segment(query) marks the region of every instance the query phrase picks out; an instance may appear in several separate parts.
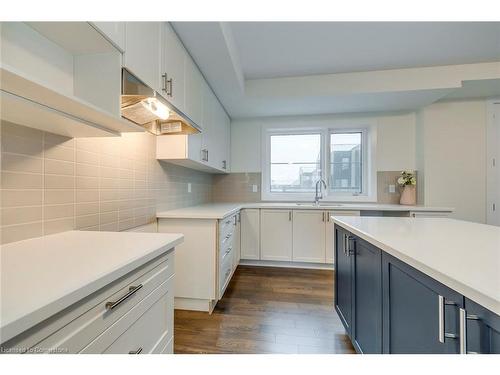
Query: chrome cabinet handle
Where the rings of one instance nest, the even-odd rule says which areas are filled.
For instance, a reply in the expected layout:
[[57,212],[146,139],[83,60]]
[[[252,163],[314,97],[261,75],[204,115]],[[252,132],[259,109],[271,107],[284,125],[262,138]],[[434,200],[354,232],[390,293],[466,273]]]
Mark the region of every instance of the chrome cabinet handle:
[[325,222],[325,212],[323,212],[322,215],[322,221]]
[[460,354],[467,354],[467,321],[466,310],[460,307],[459,312],[459,331],[460,341],[459,346],[460,350]]
[[289,211],[289,221],[292,221],[292,211]]
[[355,249],[351,249],[350,246],[350,241],[354,241],[355,239],[355,237],[350,235],[346,235],[346,240],[347,256],[350,256],[355,254]]
[[134,351],[129,351],[129,354],[140,354],[142,352],[143,348],[141,347],[136,350]]
[[173,97],[173,80],[171,77],[168,81],[167,79],[167,83],[169,83],[169,89],[170,89],[168,93],[167,94],[168,96]]
[[445,341],[445,333],[444,312],[444,297],[440,295],[438,295],[438,336],[439,342],[444,343]]
[[222,163],[222,168],[225,169],[226,169],[226,160],[223,160]]
[[345,255],[347,255],[347,234],[343,234],[343,250]]
[[118,306],[127,299],[133,295],[144,286],[140,284],[136,286],[130,286],[129,288],[129,292],[116,301],[114,302],[107,302],[105,305],[106,310],[112,310]]
[[163,75],[162,73],[163,84],[162,91],[166,93],[168,95],[167,85],[168,83],[167,79],[167,75],[165,72]]

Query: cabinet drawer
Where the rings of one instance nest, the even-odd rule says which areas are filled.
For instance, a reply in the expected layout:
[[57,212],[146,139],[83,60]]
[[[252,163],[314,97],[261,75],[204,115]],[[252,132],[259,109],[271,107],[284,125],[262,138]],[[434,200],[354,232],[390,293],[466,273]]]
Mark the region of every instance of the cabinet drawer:
[[231,250],[224,258],[219,268],[219,299],[222,298],[224,292],[230,279],[233,265],[233,260],[232,258],[233,254]]
[[226,235],[228,233],[234,231],[235,221],[236,215],[232,215],[220,220],[219,221],[219,233],[221,237]]
[[157,348],[165,345],[173,335],[173,277],[164,282],[131,309],[121,318],[81,351],[81,353],[99,353],[128,354],[150,353],[154,352]]
[[224,246],[219,248],[219,263],[222,268],[222,263],[224,262],[227,257],[232,257],[233,255],[233,243],[232,239],[230,240],[228,240],[224,245]]
[[[148,295],[160,285],[170,278],[173,274],[174,267],[173,260],[173,254],[168,254],[156,267],[143,274],[114,293],[100,298],[95,306],[59,330],[42,341],[37,345],[45,351],[49,351],[57,348],[69,353],[76,353],[80,351],[87,345],[104,331],[116,322]],[[133,292],[130,287],[142,285]],[[115,302],[115,307],[106,306],[111,302]]]
[[229,244],[232,244],[234,235],[234,226],[233,228],[225,233],[221,233],[219,237],[219,247],[220,249],[225,248],[228,246],[232,246]]

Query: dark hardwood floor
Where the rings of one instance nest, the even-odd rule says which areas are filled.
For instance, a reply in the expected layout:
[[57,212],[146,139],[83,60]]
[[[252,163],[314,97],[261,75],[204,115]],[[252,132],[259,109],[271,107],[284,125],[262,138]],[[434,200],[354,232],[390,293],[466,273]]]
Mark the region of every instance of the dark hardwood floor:
[[217,305],[212,315],[200,312],[175,310],[174,353],[328,353],[354,353],[354,350],[333,307],[333,271],[323,270],[239,266],[223,298]]

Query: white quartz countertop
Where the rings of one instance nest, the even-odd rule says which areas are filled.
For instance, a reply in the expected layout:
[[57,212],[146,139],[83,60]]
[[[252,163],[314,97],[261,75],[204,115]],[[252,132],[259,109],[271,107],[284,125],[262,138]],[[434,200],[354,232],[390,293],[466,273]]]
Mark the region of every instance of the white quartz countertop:
[[444,218],[417,218],[332,216],[333,222],[372,244],[431,277],[468,298],[500,315],[500,227]]
[[183,241],[183,234],[136,233],[132,232],[109,232],[70,231],[12,243],[1,246],[0,255],[1,287],[0,302],[0,342],[4,342],[87,296],[138,267],[171,249]]
[[324,210],[330,210],[393,211],[407,212],[412,211],[437,212],[452,212],[453,208],[441,207],[410,206],[391,204],[364,203],[360,204],[348,203],[333,203],[329,204],[322,202],[318,207],[310,203],[294,203],[286,202],[278,203],[264,202],[262,203],[214,203],[169,210],[161,211],[157,211],[157,218],[182,218],[205,219],[221,219],[234,213],[244,208],[290,209],[305,210],[309,209]]

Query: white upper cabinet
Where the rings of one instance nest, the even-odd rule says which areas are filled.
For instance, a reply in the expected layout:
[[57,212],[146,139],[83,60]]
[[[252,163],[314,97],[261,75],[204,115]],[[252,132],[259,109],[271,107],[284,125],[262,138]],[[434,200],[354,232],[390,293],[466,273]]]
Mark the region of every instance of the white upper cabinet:
[[185,61],[186,72],[185,99],[185,113],[191,120],[197,124],[202,124],[202,103],[203,99],[202,94],[202,87],[204,79],[196,65],[188,55]]
[[162,46],[162,62],[161,66],[162,84],[162,90],[161,94],[181,112],[185,112],[185,61],[188,57],[186,52],[182,44],[169,23],[165,22],[163,25]]
[[126,22],[125,47],[124,60],[122,64],[136,76],[156,91],[160,93],[162,88],[161,81],[160,63],[161,59],[161,37],[163,24],[160,22]]
[[91,22],[92,25],[103,35],[121,52],[125,52],[125,22]]
[[121,70],[121,52],[93,26],[86,22],[2,22],[1,26],[0,55],[0,74],[1,80],[0,103],[1,108],[0,115],[2,120],[70,137],[115,136],[128,131],[145,131],[142,127],[120,117]]

